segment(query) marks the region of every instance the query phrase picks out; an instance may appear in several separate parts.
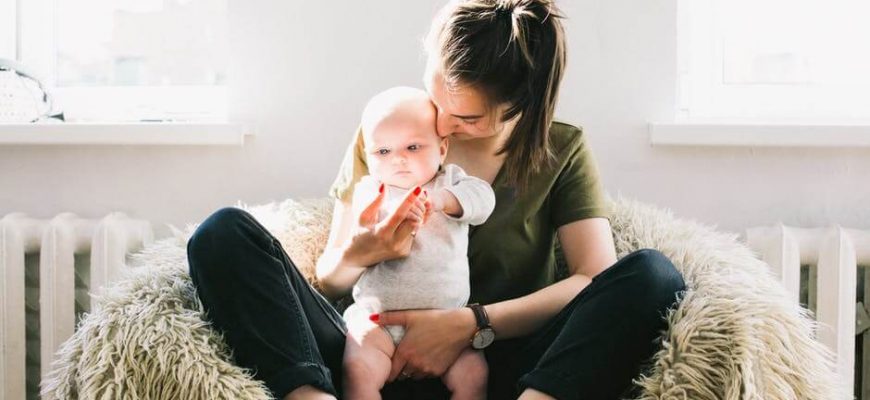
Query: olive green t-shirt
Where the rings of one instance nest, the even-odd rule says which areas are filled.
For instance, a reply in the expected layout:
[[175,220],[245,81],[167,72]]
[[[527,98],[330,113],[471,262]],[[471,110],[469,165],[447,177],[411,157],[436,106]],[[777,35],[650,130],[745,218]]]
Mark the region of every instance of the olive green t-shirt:
[[[468,254],[470,268],[471,294],[469,302],[487,304],[523,296],[554,283],[556,264],[554,252],[557,227],[576,221],[593,217],[608,217],[596,164],[580,128],[554,121],[550,129],[550,140],[555,161],[531,177],[527,190],[519,193],[505,181],[504,169],[500,170],[492,185],[496,196],[496,207],[486,223],[470,229]],[[347,150],[338,175],[330,190],[330,195],[337,199],[350,200],[355,182],[368,173],[365,158],[362,132],[360,128]]]

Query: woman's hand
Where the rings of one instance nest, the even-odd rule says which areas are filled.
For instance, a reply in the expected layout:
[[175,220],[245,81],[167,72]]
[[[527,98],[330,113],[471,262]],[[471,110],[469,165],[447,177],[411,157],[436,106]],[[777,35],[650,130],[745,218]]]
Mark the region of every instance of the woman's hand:
[[419,228],[424,222],[426,214],[426,198],[420,187],[410,189],[403,200],[393,212],[382,221],[378,223],[378,213],[384,199],[384,189],[382,184],[379,192],[373,201],[360,212],[357,225],[351,238],[347,253],[359,260],[364,260],[361,265],[370,266],[382,261],[405,257],[409,255],[414,236]]
[[327,246],[317,262],[316,271],[321,290],[329,299],[337,299],[347,294],[367,268],[380,262],[408,256],[413,242],[413,237],[425,215],[425,197],[419,188],[409,190],[404,199],[392,213],[379,223],[378,213],[384,200],[384,192],[382,184],[377,196],[367,202],[357,215],[355,205],[336,202]]
[[464,307],[458,309],[442,310],[414,310],[383,312],[372,316],[372,320],[382,326],[389,325],[400,325],[405,327],[406,331],[402,340],[398,345],[392,359],[392,367],[388,380],[390,382],[401,376],[417,379],[428,377],[440,377],[456,360],[462,351],[470,345],[470,340],[476,330],[475,318],[471,309]]

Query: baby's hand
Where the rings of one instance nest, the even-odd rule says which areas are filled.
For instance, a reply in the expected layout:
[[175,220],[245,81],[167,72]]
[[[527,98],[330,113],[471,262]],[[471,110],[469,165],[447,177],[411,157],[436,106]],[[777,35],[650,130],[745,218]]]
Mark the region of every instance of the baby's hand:
[[444,210],[443,190],[440,189],[427,196],[427,216],[435,212],[440,212]]
[[423,190],[420,198],[423,200],[423,209],[424,207],[423,217],[421,223],[424,224],[427,222],[429,217],[431,213],[431,202],[429,198],[429,194],[427,190]]
[[440,211],[443,207],[443,203],[437,194],[438,192],[429,193],[426,191],[423,192],[426,197],[425,206],[425,216],[423,220],[424,224],[428,220],[432,213]]
[[443,189],[439,189],[428,196],[427,203],[429,206],[427,209],[427,216],[432,213],[437,212],[441,212],[454,217],[458,217],[462,215],[462,208],[454,194],[448,190]]
[[428,194],[424,189],[420,194],[415,200],[413,206],[409,208],[404,218],[419,222],[420,224],[425,223],[428,215]]

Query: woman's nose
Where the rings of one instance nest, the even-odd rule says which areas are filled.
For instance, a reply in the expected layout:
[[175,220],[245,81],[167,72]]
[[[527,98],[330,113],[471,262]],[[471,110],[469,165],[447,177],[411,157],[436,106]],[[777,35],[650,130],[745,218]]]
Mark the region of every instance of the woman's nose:
[[437,132],[440,137],[447,137],[453,134],[456,128],[456,124],[454,119],[449,115],[443,113],[439,113],[437,117],[436,124],[436,128]]

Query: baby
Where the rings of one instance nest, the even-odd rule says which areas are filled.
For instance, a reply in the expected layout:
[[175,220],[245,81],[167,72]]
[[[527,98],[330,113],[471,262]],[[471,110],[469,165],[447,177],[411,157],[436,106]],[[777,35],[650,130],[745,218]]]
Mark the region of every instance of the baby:
[[[393,88],[376,95],[365,108],[362,120],[367,165],[371,175],[362,178],[354,188],[353,209],[357,215],[374,199],[383,183],[385,198],[379,214],[380,221],[399,205],[408,190],[419,186],[424,190],[429,203],[430,213],[416,233],[408,258],[385,261],[368,268],[357,281],[352,292],[355,302],[343,315],[349,328],[344,356],[345,396],[350,399],[377,399],[391,369],[391,358],[404,333],[402,326],[380,327],[369,320],[370,314],[385,311],[411,309],[456,308],[465,306],[470,294],[467,253],[469,225],[480,225],[488,218],[495,206],[495,196],[488,182],[465,174],[461,168],[452,164],[442,166],[449,143],[437,135],[435,128],[435,111],[425,92],[410,88]],[[482,352],[467,348],[444,374],[442,380],[452,394],[452,399],[481,399],[486,397],[487,366]]]

